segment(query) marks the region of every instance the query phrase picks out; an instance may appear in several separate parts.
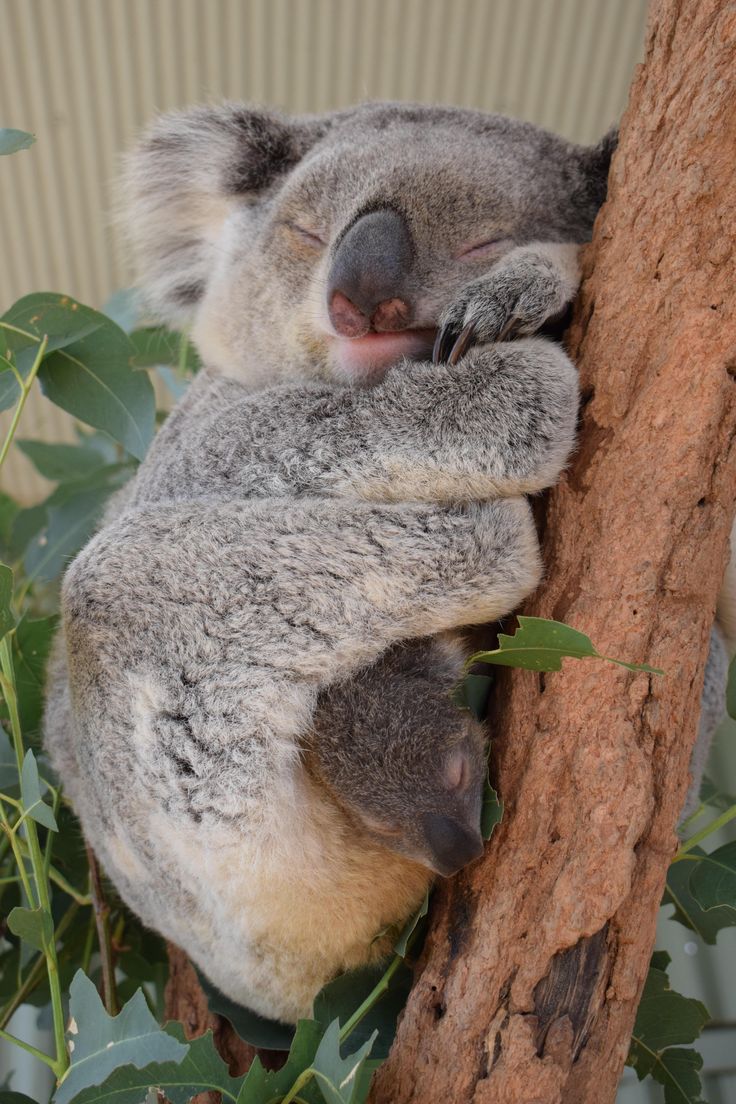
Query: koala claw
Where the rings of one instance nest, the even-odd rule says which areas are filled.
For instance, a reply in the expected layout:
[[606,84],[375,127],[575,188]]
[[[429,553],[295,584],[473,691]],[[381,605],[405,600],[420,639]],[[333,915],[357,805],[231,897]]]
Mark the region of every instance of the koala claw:
[[476,325],[475,321],[469,321],[458,334],[457,327],[450,322],[445,323],[438,332],[433,349],[433,363],[437,364],[445,362],[454,366],[475,342],[476,336]]

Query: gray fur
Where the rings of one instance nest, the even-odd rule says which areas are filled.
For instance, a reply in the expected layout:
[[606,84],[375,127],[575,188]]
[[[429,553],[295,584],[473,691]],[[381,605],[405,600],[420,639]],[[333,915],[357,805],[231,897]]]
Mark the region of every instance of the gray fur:
[[[190,321],[206,368],[166,422],[130,490],[117,498],[102,529],[69,567],[63,586],[63,643],[57,648],[47,710],[47,747],[106,870],[143,920],[179,943],[226,994],[260,1012],[288,1020],[308,1013],[314,994],[335,972],[385,954],[390,941],[375,934],[411,914],[433,874],[472,854],[484,771],[483,733],[446,695],[463,667],[460,627],[502,617],[520,603],[541,577],[537,540],[525,495],[553,484],[574,446],[577,375],[561,348],[532,334],[572,300],[577,282],[575,244],[586,239],[602,197],[610,141],[588,151],[523,123],[463,110],[380,104],[297,121],[231,104],[162,117],[128,162],[126,202],[133,246],[150,304],[169,322]],[[367,212],[387,209],[403,221],[400,289],[410,320],[394,315],[384,351],[355,361],[357,343],[337,336],[328,319],[327,287],[358,287],[362,251],[339,252],[350,230]],[[439,320],[476,323],[476,344],[454,364],[428,362]],[[523,341],[492,344],[510,315],[519,317]]]

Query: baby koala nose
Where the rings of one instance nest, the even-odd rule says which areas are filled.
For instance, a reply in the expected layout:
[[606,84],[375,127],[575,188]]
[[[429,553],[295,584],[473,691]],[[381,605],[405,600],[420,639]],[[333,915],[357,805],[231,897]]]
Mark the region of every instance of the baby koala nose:
[[421,819],[423,830],[432,858],[432,868],[445,877],[450,876],[481,855],[484,848],[483,840],[478,830],[473,830],[453,817],[432,813],[425,813]]
[[327,304],[330,321],[339,335],[352,338],[362,336],[370,331],[388,332],[406,329],[411,323],[412,310],[405,290],[413,256],[413,246],[405,219],[395,210],[387,208],[368,212],[358,218],[339,241],[327,279]]

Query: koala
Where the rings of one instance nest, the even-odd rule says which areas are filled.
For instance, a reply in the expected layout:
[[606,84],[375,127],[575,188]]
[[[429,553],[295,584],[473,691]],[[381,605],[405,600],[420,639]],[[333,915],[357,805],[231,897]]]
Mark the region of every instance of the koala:
[[603,200],[614,136],[588,149],[524,123],[463,109],[376,103],[322,116],[289,117],[232,103],[161,116],[128,159],[124,190],[125,217],[146,300],[159,319],[190,330],[205,365],[161,429],[133,482],[112,505],[101,528],[68,568],[62,587],[62,625],[48,687],[45,743],[88,837],[122,896],[145,923],[179,944],[224,994],[264,1015],[288,1022],[309,1014],[314,996],[336,973],[382,957],[436,875],[447,876],[481,854],[480,810],[486,767],[484,730],[449,700],[465,663],[464,628],[504,617],[538,585],[542,567],[528,498],[556,481],[573,448],[578,404],[577,373],[563,350],[543,333],[564,315],[578,285],[577,253]]

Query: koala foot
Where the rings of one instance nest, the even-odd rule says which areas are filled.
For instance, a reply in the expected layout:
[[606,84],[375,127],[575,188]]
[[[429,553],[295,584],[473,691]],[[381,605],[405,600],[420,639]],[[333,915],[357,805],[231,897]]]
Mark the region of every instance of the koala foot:
[[562,315],[576,293],[578,282],[577,256],[572,246],[545,245],[516,248],[499,261],[488,273],[466,285],[452,304],[442,314],[433,353],[433,362],[454,364],[476,343],[500,342],[536,333],[547,323]]

